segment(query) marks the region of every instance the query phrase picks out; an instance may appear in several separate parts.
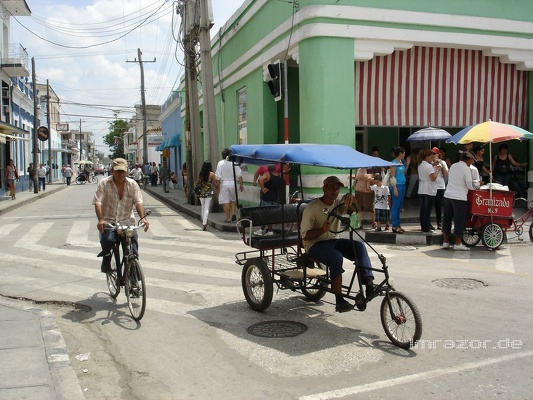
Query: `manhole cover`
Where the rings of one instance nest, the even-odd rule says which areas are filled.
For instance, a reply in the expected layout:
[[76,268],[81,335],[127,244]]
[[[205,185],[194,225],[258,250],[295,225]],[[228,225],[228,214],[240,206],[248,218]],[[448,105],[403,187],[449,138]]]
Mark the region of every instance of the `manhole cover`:
[[488,285],[483,282],[479,280],[474,279],[460,278],[445,278],[443,279],[438,279],[433,281],[436,285],[443,288],[447,288],[467,290],[481,288]]
[[295,337],[305,332],[308,328],[305,324],[291,321],[269,321],[265,322],[261,322],[250,326],[247,330],[250,334],[258,337],[277,338]]

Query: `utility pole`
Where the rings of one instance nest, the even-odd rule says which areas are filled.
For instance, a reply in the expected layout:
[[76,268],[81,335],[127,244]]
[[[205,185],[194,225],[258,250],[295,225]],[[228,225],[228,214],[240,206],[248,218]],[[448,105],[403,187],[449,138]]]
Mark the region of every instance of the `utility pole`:
[[140,67],[141,79],[141,101],[143,124],[143,166],[148,162],[147,141],[147,118],[145,96],[144,71],[143,62],[155,62],[156,58],[152,61],[142,61],[142,53],[140,47],[138,50],[138,60],[130,61],[125,62],[139,62]]
[[80,118],[79,125],[79,142],[80,146],[79,147],[79,155],[78,168],[82,159],[82,134],[81,125],[82,121]]
[[48,183],[51,183],[52,181],[53,166],[52,161],[53,157],[52,156],[51,136],[50,115],[50,98],[49,85],[49,81],[47,78],[47,92],[46,96],[47,102],[47,126],[48,130],[50,133],[48,139],[48,149],[49,147],[48,156],[49,173],[48,176]]
[[36,82],[35,58],[32,56],[32,86],[34,105],[33,133],[33,166],[32,177],[33,181],[34,193],[37,194],[38,192],[38,182],[37,178],[38,160],[39,162],[38,155],[39,150],[37,133],[38,125],[38,111]]
[[209,20],[208,9],[208,0],[199,0],[200,6],[200,30],[199,34],[200,44],[201,68],[204,115],[204,135],[208,144],[208,159],[211,161],[212,165],[216,165],[218,158],[218,133],[216,123],[216,112],[214,92],[213,74],[211,48],[211,42],[209,32],[212,26]]

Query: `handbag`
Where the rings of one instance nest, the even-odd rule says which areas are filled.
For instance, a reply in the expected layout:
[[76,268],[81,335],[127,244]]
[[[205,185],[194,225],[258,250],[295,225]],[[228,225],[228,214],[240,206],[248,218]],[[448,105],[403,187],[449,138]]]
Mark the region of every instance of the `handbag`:
[[202,183],[200,182],[198,182],[194,188],[194,193],[198,196],[200,196],[202,191]]
[[390,169],[388,169],[382,180],[382,186],[390,186],[391,182],[391,180]]

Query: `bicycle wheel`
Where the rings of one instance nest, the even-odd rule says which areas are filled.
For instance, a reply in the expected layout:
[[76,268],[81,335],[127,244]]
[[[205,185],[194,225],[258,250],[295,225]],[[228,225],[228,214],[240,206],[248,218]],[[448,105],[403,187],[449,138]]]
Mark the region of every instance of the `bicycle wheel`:
[[393,344],[401,348],[406,349],[413,347],[420,338],[422,333],[422,320],[419,310],[411,299],[405,295],[399,292],[391,291],[384,298],[381,305],[380,314],[382,325],[387,336]]
[[112,271],[110,273],[106,273],[107,284],[110,294],[113,299],[117,298],[117,297],[120,292],[120,287],[118,273],[118,267],[120,264],[120,254],[118,246],[113,246],[113,254],[111,258],[111,267]]
[[532,241],[533,243],[533,223],[531,223],[529,227],[529,235],[530,241]]
[[146,302],[146,292],[144,275],[139,262],[136,258],[130,261],[130,267],[126,269],[126,273],[124,278],[125,284],[125,292],[127,299],[129,309],[133,319],[139,322],[143,317],[145,312]]
[[251,308],[256,311],[264,311],[271,303],[273,295],[273,282],[271,274],[266,263],[259,258],[254,258],[247,261],[242,270],[242,287],[246,300]]
[[96,184],[98,183],[98,179],[96,175],[91,178],[91,183]]
[[79,176],[77,177],[76,177],[75,181],[77,182],[75,183],[79,185],[82,184],[82,182]]

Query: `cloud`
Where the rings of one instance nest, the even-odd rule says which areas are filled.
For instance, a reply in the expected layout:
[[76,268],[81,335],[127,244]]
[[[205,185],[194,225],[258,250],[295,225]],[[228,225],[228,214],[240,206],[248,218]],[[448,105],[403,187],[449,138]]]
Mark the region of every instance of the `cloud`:
[[[144,63],[146,95],[147,104],[162,104],[179,82],[179,78],[183,73],[183,54],[174,39],[178,34],[180,19],[175,13],[175,6],[172,1],[158,0],[37,0],[26,0],[32,13],[32,17],[17,17],[18,21],[28,29],[23,28],[15,21],[11,19],[11,42],[21,43],[26,49],[30,58],[35,57],[37,83],[46,83],[47,78],[62,102],[62,111],[66,114],[80,114],[85,121],[81,129],[93,130],[97,144],[102,145],[102,137],[108,133],[108,117],[113,117],[113,111],[92,107],[82,107],[66,104],[70,102],[114,106],[118,110],[140,104],[140,65],[134,61],[138,58],[137,49],[141,49]],[[212,33],[216,32],[242,4],[242,0],[213,0],[213,11],[215,23]],[[64,115],[62,122],[79,123],[80,117]],[[127,119],[133,116],[131,112],[120,112],[118,117]],[[116,39],[130,30],[134,30],[123,38]],[[136,29],[147,17],[149,22]],[[93,45],[111,41],[98,47]],[[42,40],[34,35],[38,35],[47,40]],[[84,49],[74,48],[92,46]]]

